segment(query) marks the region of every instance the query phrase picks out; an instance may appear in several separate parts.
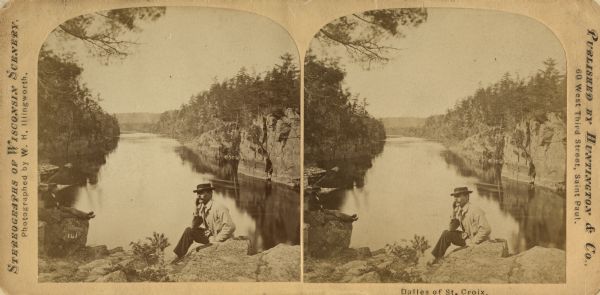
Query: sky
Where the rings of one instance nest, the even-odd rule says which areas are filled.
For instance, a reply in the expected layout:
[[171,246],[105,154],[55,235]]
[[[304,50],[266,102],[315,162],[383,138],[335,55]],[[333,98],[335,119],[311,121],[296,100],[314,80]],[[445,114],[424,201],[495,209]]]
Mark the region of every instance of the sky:
[[122,60],[112,59],[108,66],[89,54],[81,41],[74,41],[60,47],[76,51],[76,58],[84,70],[81,79],[95,93],[99,93],[101,98],[100,104],[108,113],[139,112],[152,112],[157,113],[178,108],[189,100],[192,95],[208,89],[215,77],[220,81],[234,76],[243,66],[250,72],[262,73],[270,69],[280,61],[279,57],[288,52],[298,59],[298,53],[294,42],[284,29],[269,19],[258,15],[238,11],[207,8],[185,7],[187,8],[167,8],[166,14],[154,22],[140,23],[141,31],[127,36],[141,44],[134,48],[134,53]]
[[[342,63],[348,72],[345,83],[352,93],[358,93],[369,100],[368,111],[376,117],[423,117],[443,113],[459,100],[473,93],[477,87],[489,85],[499,80],[505,72],[522,77],[530,76],[543,66],[542,62],[549,57],[555,58],[562,72],[565,66],[564,52],[558,40],[544,25],[530,18],[513,14],[482,10],[464,9],[430,8],[427,22],[415,28],[402,28],[407,37],[393,40],[394,47],[402,48],[388,64],[367,69],[342,57]],[[114,60],[107,66],[88,54],[82,42],[74,41],[62,46],[77,51],[76,57],[83,68],[82,81],[95,93],[100,93],[102,107],[110,113],[135,112],[160,112],[178,108],[194,94],[206,90],[215,79],[221,80],[234,76],[242,66],[252,72],[261,73],[272,68],[279,60],[279,56],[287,52],[297,57],[297,47],[284,29],[267,18],[249,13],[231,10],[187,7],[183,8],[167,8],[166,14],[155,22],[141,23],[142,31],[128,35],[141,45],[134,47],[134,53],[123,60]]]
[[[505,72],[525,78],[533,74],[543,67],[543,61],[550,57],[556,60],[560,71],[564,72],[566,63],[563,49],[560,43],[547,27],[533,19],[519,15],[485,10],[429,8],[427,22],[415,28],[403,29],[406,38],[394,40],[393,45],[401,49],[388,64],[367,70],[345,58],[341,60],[347,71],[345,86],[353,93],[359,93],[362,97],[366,97],[369,104],[367,110],[376,117],[426,117],[431,115],[444,113],[459,100],[473,94],[479,86],[485,87],[499,80]],[[340,51],[332,50],[335,54]]]

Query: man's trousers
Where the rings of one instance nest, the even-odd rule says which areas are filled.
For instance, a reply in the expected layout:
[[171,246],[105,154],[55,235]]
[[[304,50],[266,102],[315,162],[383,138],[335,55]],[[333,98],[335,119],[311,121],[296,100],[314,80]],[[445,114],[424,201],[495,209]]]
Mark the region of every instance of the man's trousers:
[[210,243],[208,237],[206,237],[203,229],[187,227],[181,237],[178,243],[174,249],[174,253],[179,257],[183,257],[187,252],[189,248],[193,243],[194,241],[199,243],[206,244]]
[[462,237],[463,232],[455,230],[451,231],[445,230],[441,235],[437,243],[433,249],[432,253],[434,257],[439,258],[443,257],[448,247],[452,244],[459,246],[466,246],[466,242]]

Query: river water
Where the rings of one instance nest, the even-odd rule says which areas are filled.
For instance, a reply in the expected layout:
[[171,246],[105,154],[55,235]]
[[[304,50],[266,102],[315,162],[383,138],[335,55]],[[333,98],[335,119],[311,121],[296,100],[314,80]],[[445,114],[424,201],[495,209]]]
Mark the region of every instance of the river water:
[[326,196],[325,207],[351,214],[357,213],[359,218],[353,225],[351,247],[367,247],[378,249],[401,239],[411,240],[415,234],[425,237],[431,246],[435,245],[440,233],[448,227],[453,199],[450,195],[454,187],[467,186],[473,191],[470,202],[484,211],[492,229],[491,238],[507,239],[510,253],[518,253],[537,245],[565,249],[565,196],[540,187],[533,189],[528,185],[499,177],[499,169],[480,167],[475,163],[468,163],[446,150],[440,143],[417,138],[400,137],[387,139],[381,154],[371,160],[344,161],[323,163],[328,169],[335,166],[341,169],[335,175],[324,180],[321,186],[344,187]]
[[95,211],[96,217],[89,222],[88,245],[106,245],[110,248],[120,246],[128,248],[131,241],[142,240],[156,232],[165,234],[171,244],[167,251],[171,250],[177,243],[183,230],[191,223],[196,195],[193,191],[198,183],[211,181],[216,188],[212,198],[227,207],[236,226],[235,236],[247,236],[258,251],[268,249],[280,243],[299,244],[300,229],[299,204],[299,193],[283,185],[237,176],[235,163],[216,163],[202,159],[181,146],[176,140],[152,134],[133,133],[121,135],[116,149],[106,157],[106,163],[101,166],[97,174],[90,178],[85,185],[79,185],[63,191],[59,196],[62,203],[84,211]]

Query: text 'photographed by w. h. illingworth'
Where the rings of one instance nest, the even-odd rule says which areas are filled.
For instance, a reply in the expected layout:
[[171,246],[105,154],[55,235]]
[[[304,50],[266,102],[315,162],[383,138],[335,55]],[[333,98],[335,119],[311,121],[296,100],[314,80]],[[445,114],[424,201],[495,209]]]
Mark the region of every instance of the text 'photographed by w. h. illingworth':
[[293,281],[300,281],[300,124],[299,59],[295,45],[285,30],[267,18],[245,12],[209,8],[140,7],[90,13],[65,21],[51,33],[40,51],[38,63],[39,179],[39,282]]

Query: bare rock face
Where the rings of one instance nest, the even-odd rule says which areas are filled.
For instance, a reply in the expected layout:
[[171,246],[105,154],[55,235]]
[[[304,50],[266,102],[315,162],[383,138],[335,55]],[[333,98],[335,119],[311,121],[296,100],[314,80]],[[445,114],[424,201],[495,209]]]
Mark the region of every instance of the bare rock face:
[[514,131],[506,137],[504,149],[504,164],[502,172],[503,176],[518,180],[530,182],[553,189],[564,189],[566,157],[566,129],[565,122],[553,113],[548,113],[545,122],[541,123],[533,119],[519,123]]
[[223,158],[237,155],[239,142],[239,129],[236,123],[223,123],[218,127],[208,131],[196,138],[185,142],[185,146],[198,153],[213,160],[219,160]]
[[306,232],[305,239],[305,250],[309,256],[322,258],[327,257],[341,253],[349,247],[352,233],[352,219],[348,219],[340,218],[324,210],[316,211],[305,211]]
[[161,260],[157,265],[149,265],[131,251],[124,251],[120,248],[100,252],[108,254],[97,259],[90,255],[96,250],[106,246],[87,247],[71,257],[56,257],[40,256],[38,268],[38,282],[119,282],[162,281],[199,282],[207,281],[214,282],[255,282],[259,281],[274,282],[300,281],[300,246],[295,246],[280,244],[266,251],[252,255],[253,251],[248,240],[233,239],[225,242],[211,245],[207,247],[200,245],[198,252],[194,247],[180,263],[173,265],[164,264]]
[[492,242],[485,242],[474,247],[460,248],[446,255],[439,266],[426,275],[426,281],[433,283],[564,283],[566,279],[566,270],[565,251],[558,249],[535,247],[517,255],[507,257],[507,251],[506,240]]
[[292,185],[297,184],[300,178],[300,118],[299,113],[291,109],[286,109],[284,115],[278,118],[272,115],[260,116],[255,119],[250,127],[241,131],[241,136],[239,150],[239,160],[238,172],[246,175],[264,179],[268,178],[268,165],[271,165],[272,171],[271,179],[276,182]]
[[39,250],[41,254],[58,257],[70,256],[77,251],[85,247],[87,241],[87,237],[89,226],[88,220],[77,218],[64,213],[57,209],[51,209],[39,208],[39,218],[40,220],[38,230]]
[[482,126],[478,132],[460,142],[452,144],[448,147],[452,152],[466,159],[482,163],[502,165],[501,176],[515,180],[530,183],[555,190],[565,190],[566,142],[566,124],[556,113],[548,113],[543,122],[533,118],[519,122],[513,130],[504,130]]
[[257,277],[257,281],[275,282],[296,281],[300,281],[300,245],[293,246],[282,244],[276,246],[259,254]]
[[252,250],[249,240],[228,240],[222,243],[215,244],[197,251],[192,248],[191,252],[184,259],[180,264],[174,266],[169,272],[170,277],[176,281],[183,282],[193,281],[230,282],[281,281],[300,281],[300,247],[281,244],[271,249],[254,255],[249,255]]
[[515,256],[514,261],[515,267],[512,268],[510,279],[509,277],[511,283],[529,283],[534,282],[557,283],[564,283],[566,280],[566,253],[562,250],[551,248],[535,247]]
[[265,115],[256,117],[250,126],[244,128],[236,123],[221,122],[214,128],[203,133],[199,136],[191,139],[187,138],[181,139],[186,147],[207,160],[217,161],[226,160],[239,160],[237,172],[252,177],[262,179],[271,179],[272,181],[293,186],[299,185],[300,173],[300,116],[298,112],[292,109],[286,109],[282,116],[273,114]]
[[256,258],[248,255],[250,248],[250,242],[247,240],[228,240],[228,241],[205,248],[197,252],[192,248],[190,253],[181,264],[182,266],[177,265],[173,273],[173,279],[176,281],[254,281],[256,268]]
[[507,282],[511,265],[501,258],[507,255],[507,242],[505,240],[498,242],[484,242],[474,247],[470,247],[460,248],[446,255],[440,267],[431,275],[430,282],[441,283],[494,283]]
[[110,273],[96,280],[96,282],[127,282],[127,278],[124,272],[120,270],[118,270]]

